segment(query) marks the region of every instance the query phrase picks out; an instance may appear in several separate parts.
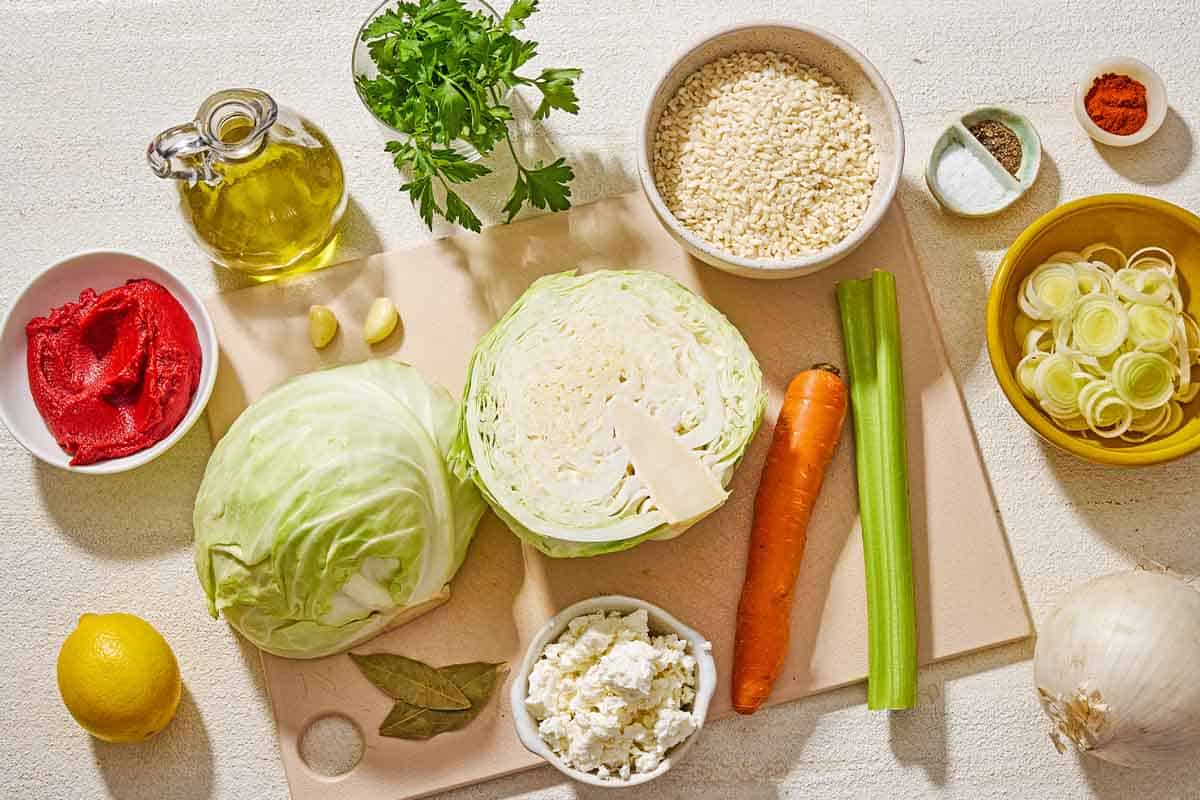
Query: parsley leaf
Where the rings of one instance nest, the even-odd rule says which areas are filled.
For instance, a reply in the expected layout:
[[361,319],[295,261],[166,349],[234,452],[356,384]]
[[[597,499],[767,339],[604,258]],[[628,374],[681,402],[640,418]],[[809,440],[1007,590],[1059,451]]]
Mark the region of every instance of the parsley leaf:
[[503,31],[510,33],[515,30],[519,30],[525,28],[524,21],[537,10],[538,0],[515,0],[501,21],[501,27]]
[[547,166],[540,162],[531,168],[520,162],[508,128],[514,113],[501,99],[508,90],[521,84],[536,87],[543,96],[533,116],[541,121],[554,109],[574,114],[580,109],[574,85],[582,73],[577,69],[546,69],[532,79],[517,72],[537,55],[537,43],[515,35],[538,9],[539,0],[514,0],[502,18],[466,7],[462,0],[412,0],[383,11],[363,27],[362,36],[378,75],[357,74],[355,80],[360,97],[377,118],[406,137],[386,144],[397,169],[407,177],[400,190],[407,192],[422,219],[431,227],[435,214],[471,230],[480,231],[482,223],[472,207],[450,186],[468,183],[492,171],[480,163],[470,162],[454,149],[455,141],[466,141],[482,155],[490,154],[501,141],[506,142],[517,167],[516,181],[503,210],[508,223],[527,205],[555,212],[569,207],[572,170],[561,157]]
[[467,204],[454,192],[447,190],[446,195],[446,207],[445,216],[448,221],[459,224],[472,231],[477,232],[481,231],[481,221]]
[[518,171],[516,182],[502,211],[506,216],[506,224],[511,223],[522,208],[528,196],[528,184],[526,183],[522,172]]
[[534,115],[535,120],[543,119],[549,115],[550,109],[555,108],[575,115],[579,111],[578,100],[574,88],[574,81],[580,77],[581,69],[546,69],[533,83],[543,93],[543,99]]
[[528,184],[529,202],[536,207],[553,211],[561,211],[570,207],[570,181],[575,177],[572,168],[565,163],[565,159],[560,158],[548,166],[543,166],[539,161],[534,169],[525,171],[525,178]]

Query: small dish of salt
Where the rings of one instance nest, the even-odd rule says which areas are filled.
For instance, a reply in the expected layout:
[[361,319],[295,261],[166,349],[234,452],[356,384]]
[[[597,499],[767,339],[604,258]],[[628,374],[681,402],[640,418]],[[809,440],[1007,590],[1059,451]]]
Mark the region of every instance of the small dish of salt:
[[963,217],[986,217],[999,213],[1010,206],[1025,193],[1037,178],[1041,160],[1041,143],[1035,129],[1024,116],[999,108],[985,106],[955,120],[935,143],[926,170],[926,184],[941,206],[949,212]]

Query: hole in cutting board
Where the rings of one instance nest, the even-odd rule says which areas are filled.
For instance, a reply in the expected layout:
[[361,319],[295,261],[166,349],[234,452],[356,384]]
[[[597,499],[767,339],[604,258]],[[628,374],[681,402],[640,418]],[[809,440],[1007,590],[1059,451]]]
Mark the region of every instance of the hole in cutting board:
[[318,775],[326,777],[340,777],[352,771],[361,760],[364,752],[364,737],[358,725],[348,717],[341,714],[326,714],[311,721],[298,739],[298,750],[301,759],[308,768]]

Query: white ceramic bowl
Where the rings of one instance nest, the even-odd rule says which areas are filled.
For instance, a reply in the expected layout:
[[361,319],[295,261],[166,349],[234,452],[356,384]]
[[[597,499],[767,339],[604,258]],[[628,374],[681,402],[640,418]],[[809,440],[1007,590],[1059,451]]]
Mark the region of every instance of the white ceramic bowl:
[[[1115,147],[1128,147],[1144,142],[1156,133],[1164,122],[1169,106],[1164,82],[1150,66],[1136,59],[1125,57],[1115,57],[1100,61],[1090,67],[1081,80],[1077,90],[1074,104],[1075,114],[1079,123],[1092,139],[1102,144]],[[1085,99],[1096,78],[1108,73],[1127,75],[1143,84],[1147,91],[1147,119],[1143,127],[1133,134],[1124,136],[1108,133],[1093,122],[1086,111]]]
[[[894,199],[903,170],[904,142],[902,121],[894,97],[878,70],[857,50],[838,37],[816,28],[792,23],[762,23],[728,28],[695,44],[678,57],[655,86],[646,105],[638,135],[638,162],[641,185],[660,221],[685,250],[705,263],[738,275],[757,278],[788,278],[811,274],[835,263],[855,250],[878,225]],[[654,134],[662,111],[686,78],[707,63],[739,51],[773,51],[788,54],[824,72],[846,90],[865,113],[879,149],[879,173],[868,210],[857,228],[839,244],[812,254],[788,260],[760,260],[744,258],[717,249],[681,226],[669,211],[656,187],[652,170]]]
[[[704,724],[717,681],[715,662],[711,654],[712,644],[702,635],[657,606],[631,597],[612,595],[598,597],[576,603],[561,611],[542,628],[531,643],[510,688],[510,703],[517,733],[523,745],[531,752],[541,757],[565,775],[581,783],[608,788],[622,788],[649,782],[664,774],[688,752]],[[697,686],[693,710],[698,721],[697,729],[686,739],[671,749],[655,771],[631,776],[628,780],[604,779],[568,766],[543,742],[538,733],[538,723],[525,708],[529,674],[546,647],[564,632],[569,622],[579,616],[600,611],[619,611],[627,614],[640,609],[647,611],[650,629],[653,634],[674,633],[689,642],[689,652],[697,659]]]
[[[130,470],[149,462],[168,449],[188,432],[204,410],[214,386],[218,363],[218,345],[212,321],[200,298],[170,272],[142,257],[117,251],[90,251],[68,257],[40,273],[19,293],[0,326],[0,418],[11,433],[30,453],[50,465],[74,472],[89,474],[110,474]],[[99,292],[121,285],[133,278],[148,278],[162,285],[182,304],[195,326],[203,358],[200,381],[187,414],[169,435],[151,447],[131,455],[84,466],[70,466],[71,456],[61,449],[46,426],[35,404],[30,390],[26,360],[27,346],[25,326],[33,318],[46,315],[51,309],[76,300],[84,289],[91,288]]]

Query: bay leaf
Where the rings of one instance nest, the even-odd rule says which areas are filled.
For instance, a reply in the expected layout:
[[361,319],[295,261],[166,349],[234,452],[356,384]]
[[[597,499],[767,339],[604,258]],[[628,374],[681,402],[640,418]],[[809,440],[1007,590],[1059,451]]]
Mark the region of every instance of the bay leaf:
[[507,665],[503,662],[494,663],[482,662],[472,662],[449,665],[439,668],[440,672],[454,683],[470,701],[473,706],[486,703],[493,691],[500,677],[506,670]]
[[351,653],[350,657],[369,681],[382,691],[396,700],[421,709],[448,711],[462,711],[471,709],[472,703],[452,679],[425,663],[399,655],[380,653],[365,655]]
[[381,724],[379,730],[380,736],[413,740],[426,740],[443,733],[455,731],[464,727],[477,716],[483,705],[473,706],[469,709],[452,711],[436,710],[419,708],[403,701],[397,701],[391,711]]
[[472,662],[441,667],[438,671],[455,683],[470,700],[470,708],[459,710],[437,710],[418,707],[399,699],[378,729],[381,736],[412,740],[426,740],[441,734],[460,730],[475,719],[488,702],[507,666],[503,663]]

